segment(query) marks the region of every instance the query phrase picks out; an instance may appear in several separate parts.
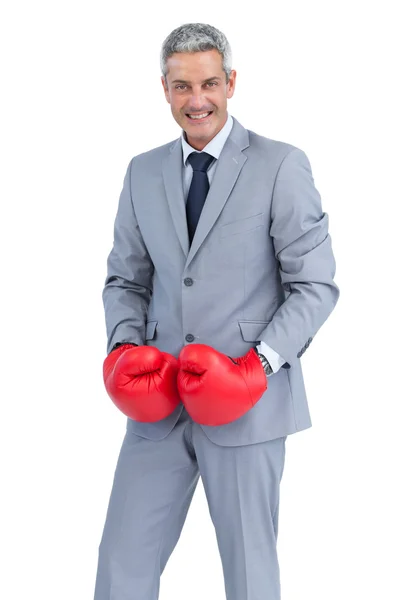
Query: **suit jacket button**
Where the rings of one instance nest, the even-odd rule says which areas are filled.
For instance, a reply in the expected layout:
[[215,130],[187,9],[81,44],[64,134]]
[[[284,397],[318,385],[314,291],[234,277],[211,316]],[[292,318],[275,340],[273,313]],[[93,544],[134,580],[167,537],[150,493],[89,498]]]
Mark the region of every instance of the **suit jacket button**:
[[195,338],[193,334],[187,334],[185,338],[187,342],[193,342]]
[[192,286],[193,284],[193,279],[189,277],[188,277],[184,279],[184,284],[187,286]]

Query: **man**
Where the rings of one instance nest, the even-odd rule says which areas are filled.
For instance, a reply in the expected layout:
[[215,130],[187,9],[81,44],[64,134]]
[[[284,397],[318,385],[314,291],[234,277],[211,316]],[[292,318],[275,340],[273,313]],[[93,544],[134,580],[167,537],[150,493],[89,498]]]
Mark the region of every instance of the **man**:
[[216,533],[228,600],[280,599],[280,583],[277,547],[279,496],[287,436],[312,426],[303,382],[300,358],[338,301],[339,291],[334,281],[335,266],[328,226],[306,153],[292,145],[266,138],[246,129],[227,112],[227,101],[234,93],[237,72],[231,69],[231,51],[224,34],[208,24],[186,24],[174,30],[163,43],[161,57],[163,91],[183,135],[177,140],[134,157],[129,164],[119,202],[103,297],[108,338],[104,377],[109,396],[129,417],[116,471],[99,552],[95,600],[157,600],[159,593],[160,577],[180,535],[196,485],[201,475]]

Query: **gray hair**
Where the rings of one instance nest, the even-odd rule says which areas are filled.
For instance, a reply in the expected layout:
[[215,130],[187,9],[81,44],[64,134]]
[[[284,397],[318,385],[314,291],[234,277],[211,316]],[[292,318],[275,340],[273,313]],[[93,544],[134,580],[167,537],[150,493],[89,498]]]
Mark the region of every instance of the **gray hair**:
[[202,23],[187,23],[178,27],[171,32],[164,41],[161,49],[160,64],[165,83],[168,70],[167,65],[167,60],[172,54],[182,52],[197,52],[215,49],[222,55],[222,68],[226,75],[226,83],[228,83],[232,67],[232,53],[230,45],[226,37],[221,31],[210,25]]

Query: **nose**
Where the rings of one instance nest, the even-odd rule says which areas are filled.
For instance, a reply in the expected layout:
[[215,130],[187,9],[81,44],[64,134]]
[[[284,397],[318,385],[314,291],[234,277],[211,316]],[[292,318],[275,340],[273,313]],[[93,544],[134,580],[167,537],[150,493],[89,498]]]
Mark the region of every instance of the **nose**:
[[199,112],[204,109],[207,103],[205,102],[203,89],[202,91],[201,89],[197,90],[193,89],[192,94],[189,101],[189,111],[187,112]]

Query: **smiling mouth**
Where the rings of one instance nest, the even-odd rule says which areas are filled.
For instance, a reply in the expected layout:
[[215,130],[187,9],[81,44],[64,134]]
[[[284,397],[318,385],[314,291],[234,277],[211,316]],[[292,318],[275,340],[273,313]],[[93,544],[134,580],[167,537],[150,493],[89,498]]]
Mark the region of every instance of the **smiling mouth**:
[[195,121],[201,121],[209,117],[213,112],[214,111],[206,111],[208,112],[198,113],[186,113],[186,115],[190,120]]

